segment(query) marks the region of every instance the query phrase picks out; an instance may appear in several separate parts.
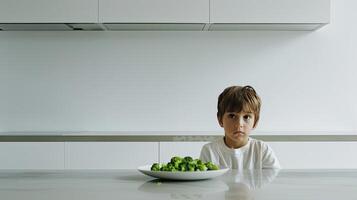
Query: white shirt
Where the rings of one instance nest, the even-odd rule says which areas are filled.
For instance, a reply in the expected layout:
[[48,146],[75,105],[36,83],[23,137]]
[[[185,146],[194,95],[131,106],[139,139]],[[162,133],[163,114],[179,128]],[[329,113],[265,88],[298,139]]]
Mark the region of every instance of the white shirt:
[[215,164],[219,165],[220,168],[243,169],[277,169],[281,168],[278,160],[273,151],[267,144],[262,141],[251,138],[248,138],[247,144],[237,149],[232,149],[226,146],[223,138],[210,143],[206,144],[202,147],[200,158],[203,162],[211,161]]

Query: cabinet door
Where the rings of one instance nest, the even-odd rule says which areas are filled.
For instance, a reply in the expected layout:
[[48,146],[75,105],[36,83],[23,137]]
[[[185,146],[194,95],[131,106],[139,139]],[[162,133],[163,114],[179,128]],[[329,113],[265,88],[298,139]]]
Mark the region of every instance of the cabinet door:
[[209,0],[99,0],[99,21],[103,23],[208,23],[209,19]]
[[310,0],[306,1],[298,0],[210,0],[210,23],[329,23],[330,7],[330,0]]
[[208,143],[210,142],[160,142],[160,159],[159,159],[161,163],[165,163],[169,162],[172,157],[175,156],[185,157],[186,156],[190,156],[195,159],[199,158],[201,150],[204,144]]
[[72,23],[96,23],[98,20],[98,0],[0,0],[0,23]]
[[65,158],[66,156],[65,165],[65,169],[135,169],[142,165],[148,165],[158,161],[158,142],[65,142]]
[[0,169],[14,169],[19,170],[38,169],[36,170],[45,169],[49,169],[53,170],[64,169],[64,142],[2,142],[0,145]]

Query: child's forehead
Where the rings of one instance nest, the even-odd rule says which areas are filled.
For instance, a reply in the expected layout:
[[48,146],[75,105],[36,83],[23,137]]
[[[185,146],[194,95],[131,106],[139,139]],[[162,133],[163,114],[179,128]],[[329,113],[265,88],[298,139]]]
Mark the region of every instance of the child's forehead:
[[232,105],[228,106],[225,112],[234,113],[254,113],[252,108],[248,105],[246,104],[242,104],[244,105]]
[[249,110],[245,111],[241,110],[243,111],[227,111],[224,113],[233,114],[255,114],[253,112]]

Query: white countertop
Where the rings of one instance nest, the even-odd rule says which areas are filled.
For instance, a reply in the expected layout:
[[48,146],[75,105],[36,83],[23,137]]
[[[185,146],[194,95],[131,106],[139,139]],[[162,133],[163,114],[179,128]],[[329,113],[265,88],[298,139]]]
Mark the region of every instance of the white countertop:
[[228,199],[242,200],[249,199],[277,200],[282,199],[296,200],[319,199],[328,200],[357,199],[357,170],[288,170],[274,171],[270,170],[256,171],[244,171],[240,173],[234,170],[230,171],[223,176],[212,179],[200,181],[165,181],[152,178],[142,174],[136,170],[98,170],[54,171],[38,171],[0,170],[0,198],[10,200],[40,200],[44,199],[59,200],[77,200],[81,199],[86,200],[98,199],[103,200],[136,199],[153,199],[157,200],[176,199]]

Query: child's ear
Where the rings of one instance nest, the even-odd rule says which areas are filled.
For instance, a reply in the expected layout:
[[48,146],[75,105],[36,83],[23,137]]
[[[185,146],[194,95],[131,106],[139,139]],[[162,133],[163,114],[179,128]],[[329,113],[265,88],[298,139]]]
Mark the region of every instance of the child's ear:
[[253,130],[257,127],[257,123],[255,123],[252,129]]

